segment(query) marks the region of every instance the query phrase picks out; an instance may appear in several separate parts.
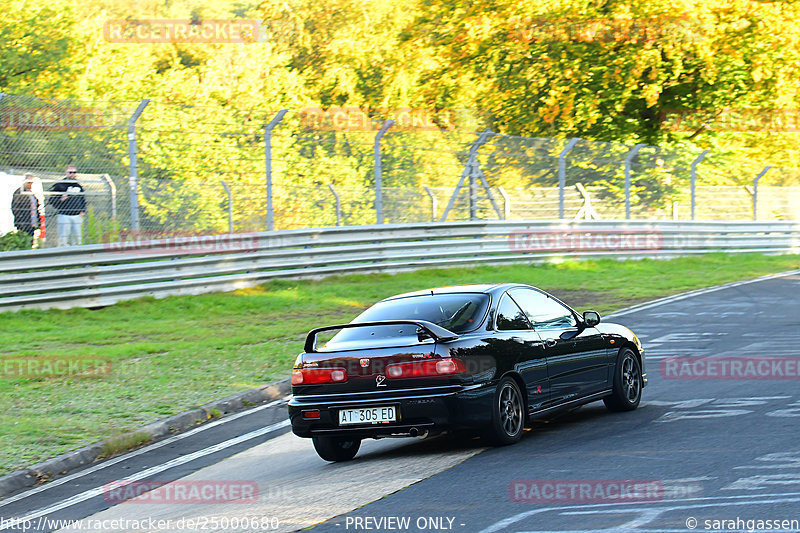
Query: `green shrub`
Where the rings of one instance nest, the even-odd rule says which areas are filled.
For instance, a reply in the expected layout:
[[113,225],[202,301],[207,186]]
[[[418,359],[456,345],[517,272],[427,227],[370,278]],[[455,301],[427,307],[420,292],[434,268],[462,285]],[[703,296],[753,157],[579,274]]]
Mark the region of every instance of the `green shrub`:
[[0,237],[0,251],[27,250],[31,250],[33,242],[32,238],[29,234],[15,230]]
[[110,242],[115,242],[119,240],[119,232],[120,228],[119,223],[97,214],[93,208],[89,207],[86,213],[84,228],[84,244],[96,244]]

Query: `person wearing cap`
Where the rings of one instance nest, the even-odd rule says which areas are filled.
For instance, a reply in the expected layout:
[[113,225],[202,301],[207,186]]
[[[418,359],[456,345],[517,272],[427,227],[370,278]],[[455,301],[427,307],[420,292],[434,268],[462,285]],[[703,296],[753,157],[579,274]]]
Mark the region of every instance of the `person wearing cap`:
[[61,180],[53,184],[50,188],[51,194],[49,202],[57,211],[58,245],[65,246],[73,244],[80,245],[82,241],[82,224],[86,209],[86,203],[83,188],[76,178],[78,169],[73,165],[69,165],[66,169],[66,176]]
[[12,199],[12,211],[14,218],[14,224],[17,229],[30,235],[33,237],[40,224],[40,203],[32,188],[34,180],[33,174],[27,173],[22,186],[14,192]]

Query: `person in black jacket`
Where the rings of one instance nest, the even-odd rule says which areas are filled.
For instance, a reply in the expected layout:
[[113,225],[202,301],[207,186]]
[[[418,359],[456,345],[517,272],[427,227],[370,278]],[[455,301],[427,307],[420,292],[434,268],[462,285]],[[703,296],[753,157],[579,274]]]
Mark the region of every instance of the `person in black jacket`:
[[49,190],[53,193],[50,197],[49,202],[57,211],[58,231],[58,246],[66,246],[72,244],[80,245],[82,241],[82,224],[86,209],[86,203],[83,188],[76,178],[77,172],[75,165],[69,165],[66,170],[66,177],[52,185]]
[[35,230],[39,228],[39,202],[32,189],[33,179],[33,174],[25,174],[25,180],[22,186],[14,192],[12,199],[12,211],[14,218],[14,223],[17,229],[34,237]]

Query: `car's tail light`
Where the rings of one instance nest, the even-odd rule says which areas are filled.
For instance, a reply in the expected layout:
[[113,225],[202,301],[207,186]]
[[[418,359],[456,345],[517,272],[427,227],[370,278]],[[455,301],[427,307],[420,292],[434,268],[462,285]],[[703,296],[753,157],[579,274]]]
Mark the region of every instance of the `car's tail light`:
[[299,385],[332,383],[347,382],[347,374],[345,369],[339,368],[309,368],[307,369],[295,369],[292,373],[292,385]]
[[448,359],[417,361],[407,363],[391,364],[387,366],[386,373],[387,378],[406,378],[439,376],[455,374],[465,372],[466,368],[463,361],[452,358]]

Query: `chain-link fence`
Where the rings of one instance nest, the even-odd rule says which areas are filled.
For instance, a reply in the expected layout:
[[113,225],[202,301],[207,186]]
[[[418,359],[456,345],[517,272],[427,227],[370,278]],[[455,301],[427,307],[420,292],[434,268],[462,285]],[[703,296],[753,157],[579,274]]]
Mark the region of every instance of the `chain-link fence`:
[[11,194],[29,172],[41,181],[45,196],[46,246],[56,246],[55,210],[48,201],[50,186],[63,177],[66,165],[75,165],[88,202],[83,224],[83,243],[113,242],[126,239],[344,225],[482,219],[754,219],[800,219],[800,190],[798,173],[791,169],[733,163],[731,155],[576,139],[527,138],[495,134],[485,128],[480,117],[463,110],[460,115],[407,110],[379,111],[372,116],[355,109],[243,110],[149,102],[86,102],[1,95],[0,100],[0,174],[5,183],[0,188],[0,213],[10,209]]

